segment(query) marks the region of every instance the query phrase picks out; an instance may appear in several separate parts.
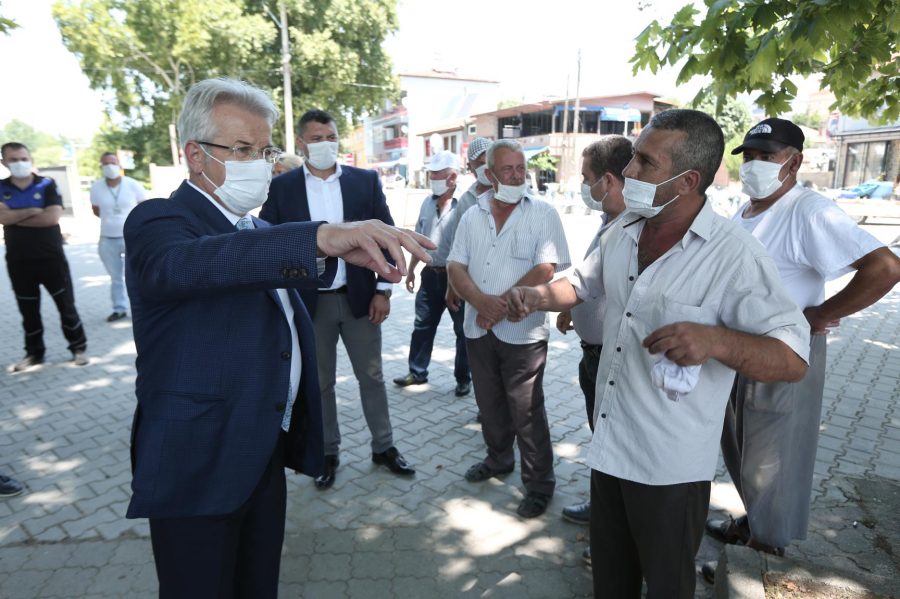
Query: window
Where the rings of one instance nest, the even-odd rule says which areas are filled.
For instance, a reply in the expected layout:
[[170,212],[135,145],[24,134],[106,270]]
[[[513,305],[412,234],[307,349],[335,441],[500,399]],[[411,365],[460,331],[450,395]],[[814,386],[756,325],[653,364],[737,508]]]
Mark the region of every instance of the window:
[[470,124],[468,127],[468,134],[471,135],[476,135],[477,131],[477,126],[474,124]]
[[846,166],[843,183],[844,187],[849,187],[857,185],[863,181],[863,168],[865,152],[867,144],[861,143],[848,144]]

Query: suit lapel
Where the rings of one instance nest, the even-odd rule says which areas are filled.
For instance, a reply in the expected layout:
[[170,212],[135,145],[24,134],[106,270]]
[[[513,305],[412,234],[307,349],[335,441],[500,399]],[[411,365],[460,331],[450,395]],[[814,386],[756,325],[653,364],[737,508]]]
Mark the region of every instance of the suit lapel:
[[306,171],[303,167],[299,169],[296,169],[299,179],[299,184],[295,186],[298,191],[298,196],[296,205],[297,207],[298,216],[297,220],[303,222],[307,222],[311,221],[311,217],[306,186]]
[[345,222],[350,222],[358,219],[357,218],[349,199],[354,197],[348,170],[346,170],[346,167],[342,167],[342,173],[339,179],[339,183],[341,191],[344,221]]

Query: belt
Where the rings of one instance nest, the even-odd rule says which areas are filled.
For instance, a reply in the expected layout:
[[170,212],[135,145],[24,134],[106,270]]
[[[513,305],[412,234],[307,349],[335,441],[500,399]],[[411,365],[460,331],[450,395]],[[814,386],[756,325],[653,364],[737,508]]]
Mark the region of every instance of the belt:
[[343,293],[343,294],[347,293],[347,286],[346,285],[333,289],[319,289],[318,292],[320,294],[334,294]]
[[437,267],[433,266],[426,266],[423,268],[428,269],[437,272],[446,272],[447,268],[446,267],[438,266]]

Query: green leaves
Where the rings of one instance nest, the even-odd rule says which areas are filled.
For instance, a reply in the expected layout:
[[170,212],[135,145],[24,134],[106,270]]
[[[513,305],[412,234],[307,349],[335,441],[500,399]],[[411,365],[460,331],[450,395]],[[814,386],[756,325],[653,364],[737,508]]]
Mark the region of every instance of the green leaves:
[[655,73],[663,63],[673,64],[687,58],[677,80],[682,83],[696,76],[709,76],[713,80],[699,95],[723,96],[758,92],[757,101],[769,115],[786,112],[797,93],[797,86],[789,79],[795,75],[805,76],[822,74],[822,88],[829,87],[837,99],[835,106],[845,114],[883,122],[894,121],[900,114],[900,65],[900,0],[706,0],[707,12],[703,16],[688,3],[675,14],[669,24],[651,23],[636,39],[635,53],[631,59],[635,72],[646,68]]

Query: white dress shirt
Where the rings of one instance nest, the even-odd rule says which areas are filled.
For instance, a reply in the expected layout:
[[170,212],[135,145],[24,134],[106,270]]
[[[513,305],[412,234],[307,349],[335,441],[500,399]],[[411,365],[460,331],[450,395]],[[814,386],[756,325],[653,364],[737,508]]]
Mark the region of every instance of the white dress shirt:
[[746,203],[733,215],[733,220],[752,233],[765,247],[774,260],[788,292],[800,309],[821,304],[824,300],[824,283],[852,271],[851,265],[867,254],[883,246],[875,237],[862,229],[833,201],[809,189],[796,185],[761,214],[749,219],[742,218]]
[[697,386],[677,402],[668,400],[664,391],[652,384],[651,371],[656,359],[641,344],[646,337],[664,325],[683,321],[722,327],[781,340],[808,362],[809,328],[805,318],[785,291],[774,263],[760,243],[734,223],[716,214],[706,202],[682,240],[638,275],[638,241],[645,222],[626,213],[601,241],[600,248],[569,276],[579,298],[588,302],[606,292],[606,311],[603,327],[603,346],[596,383],[595,430],[586,461],[592,468],[619,478],[650,485],[666,485],[714,479],[725,408],[734,379],[734,370],[713,359],[702,365]]
[[[468,266],[468,275],[483,293],[497,295],[504,293],[517,283],[526,273],[539,264],[553,263],[557,273],[569,267],[570,261],[565,234],[557,210],[545,201],[525,196],[511,213],[498,234],[490,206],[493,194],[489,192],[479,197],[476,205],[464,213],[459,224],[448,260]],[[546,312],[534,312],[519,322],[501,321],[494,325],[492,332],[502,341],[512,344],[525,344],[548,340],[549,334]],[[465,310],[464,333],[467,338],[477,339],[488,332],[476,324],[477,312],[470,304]]]
[[[339,178],[342,174],[341,164],[336,164],[336,171],[324,179],[312,174],[305,163],[302,167],[306,186],[307,199],[311,221],[323,221],[333,224],[339,224],[344,222],[344,216],[342,195]],[[343,259],[337,258],[337,269],[331,286],[327,288],[320,288],[319,291],[325,291],[331,289],[337,289],[347,285],[346,264]],[[392,283],[380,281],[376,285],[377,290],[392,289]],[[322,257],[319,270],[321,271],[321,264],[326,260]]]
[[[572,322],[576,333],[582,341],[588,344],[597,346],[602,345],[603,339],[602,330],[603,319],[605,312],[605,294],[601,288],[597,298],[582,303],[572,308],[571,313]],[[592,240],[585,254],[585,259],[598,248],[601,239],[612,227],[618,219],[608,220],[604,213],[604,221],[598,232]]]
[[[290,426],[293,405],[298,391],[302,370],[301,353],[298,334],[294,320],[294,311],[286,289],[275,289],[278,296],[284,316],[290,329],[291,339],[291,364],[290,368],[288,398],[282,422],[282,429],[287,432]],[[241,217],[229,211],[207,193],[189,181],[187,183],[203,195],[235,226]]]

